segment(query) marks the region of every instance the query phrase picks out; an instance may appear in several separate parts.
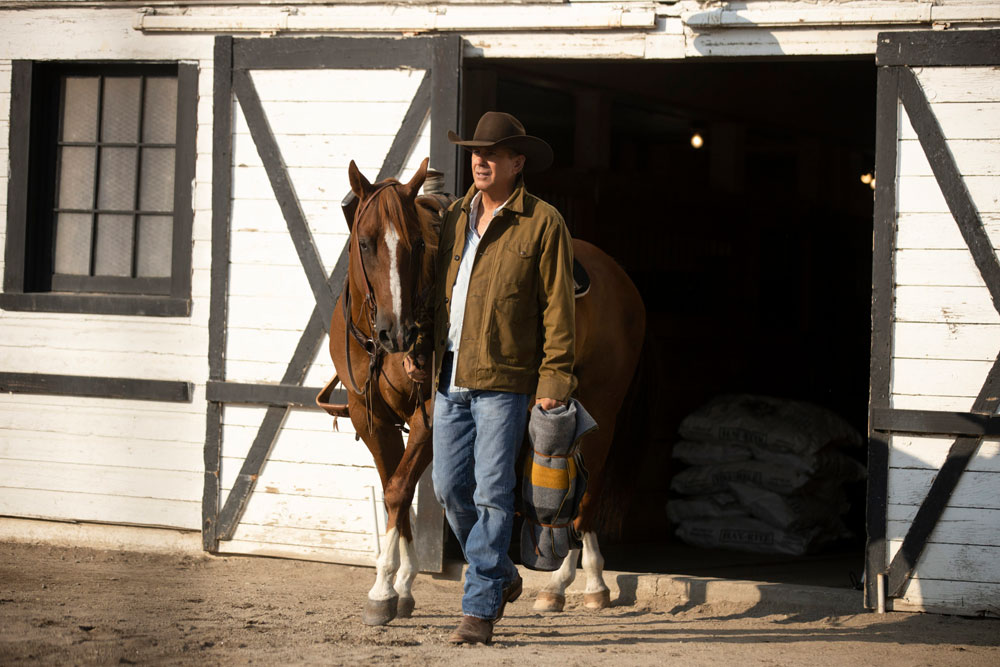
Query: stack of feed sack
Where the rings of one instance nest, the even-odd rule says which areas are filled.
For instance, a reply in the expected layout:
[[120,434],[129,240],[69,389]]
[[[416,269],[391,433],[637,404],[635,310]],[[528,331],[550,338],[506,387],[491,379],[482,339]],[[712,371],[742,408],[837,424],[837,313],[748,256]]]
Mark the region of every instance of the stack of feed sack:
[[674,446],[673,457],[690,466],[673,477],[670,490],[678,496],[667,503],[667,513],[681,540],[696,546],[778,554],[801,555],[849,534],[840,518],[849,507],[843,485],[864,479],[865,467],[844,451],[862,445],[861,435],[839,416],[824,408],[804,402],[744,394],[719,396],[684,419],[679,429],[682,440]]

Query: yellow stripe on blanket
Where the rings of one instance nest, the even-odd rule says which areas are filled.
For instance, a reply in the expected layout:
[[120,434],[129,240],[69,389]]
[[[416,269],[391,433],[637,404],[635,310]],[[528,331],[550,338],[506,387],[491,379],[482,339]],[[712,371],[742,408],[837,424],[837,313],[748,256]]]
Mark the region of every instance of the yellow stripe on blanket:
[[529,458],[529,464],[531,467],[531,472],[530,479],[533,486],[561,490],[568,490],[570,481],[576,477],[576,467],[574,459],[567,459],[568,468],[551,468],[541,465],[536,461],[532,462]]

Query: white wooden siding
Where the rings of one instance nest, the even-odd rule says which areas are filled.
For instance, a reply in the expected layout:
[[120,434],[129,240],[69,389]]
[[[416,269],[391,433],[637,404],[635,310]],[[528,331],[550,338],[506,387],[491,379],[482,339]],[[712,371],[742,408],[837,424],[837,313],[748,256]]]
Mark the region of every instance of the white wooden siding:
[[[425,72],[408,69],[372,71],[368,70],[253,71],[251,75],[327,272],[333,268],[349,235],[339,204],[350,189],[346,166],[353,158],[368,178],[374,180]],[[371,564],[377,553],[377,539],[385,524],[380,481],[367,448],[355,438],[350,420],[340,420],[341,432],[333,432],[333,419],[320,411],[293,410],[282,428],[233,540],[220,543],[220,550],[229,553],[250,553]],[[239,105],[234,125],[234,181],[226,371],[227,381],[274,383],[280,381],[314,305],[313,295]],[[224,411],[222,483],[224,502],[265,413],[264,407],[226,407]],[[305,379],[308,386],[323,386],[334,373],[326,338]],[[409,178],[429,151],[429,123],[426,118],[416,146],[407,161],[401,178]]]
[[[898,204],[892,373],[892,403],[895,408],[969,411],[1000,349],[1000,317],[943,197],[904,108],[900,107],[898,170]],[[970,462],[907,585],[893,608],[973,611],[1000,606],[1000,442],[985,440]],[[924,68],[915,70],[996,250],[1000,244],[1000,67]],[[889,560],[897,553],[916,513],[943,462],[953,439],[893,436],[890,443],[888,490],[888,518]]]
[[5,14],[0,60],[0,156],[5,167],[0,174],[0,214],[6,219],[7,173],[11,59],[191,60],[207,59],[200,63],[196,170],[192,254],[194,308],[191,318],[163,318],[0,311],[0,366],[4,371],[187,381],[196,385],[193,403],[181,404],[85,398],[20,395],[0,395],[0,515],[136,524],[200,530],[205,419],[205,394],[210,253],[211,147],[212,37],[190,36],[150,40],[127,28],[126,12],[111,12],[94,21],[95,13],[82,10]]

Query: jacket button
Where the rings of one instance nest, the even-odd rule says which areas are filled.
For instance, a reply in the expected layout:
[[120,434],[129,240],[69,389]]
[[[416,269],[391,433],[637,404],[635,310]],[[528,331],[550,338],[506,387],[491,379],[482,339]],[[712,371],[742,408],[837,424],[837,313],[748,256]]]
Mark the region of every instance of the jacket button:
[[449,303],[449,300],[446,296],[443,301],[445,305]]
[[454,261],[460,261],[460,257],[459,255],[455,255],[454,257]]
[[521,255],[519,256],[525,256],[526,254],[527,253],[523,250],[521,250],[519,254]]

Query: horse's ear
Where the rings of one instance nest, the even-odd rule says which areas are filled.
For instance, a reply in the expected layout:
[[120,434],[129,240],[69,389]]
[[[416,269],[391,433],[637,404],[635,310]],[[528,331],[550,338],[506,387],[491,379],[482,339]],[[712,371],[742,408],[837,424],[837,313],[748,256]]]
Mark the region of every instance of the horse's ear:
[[423,184],[426,178],[428,168],[429,158],[425,158],[416,172],[409,182],[402,187],[403,195],[408,199],[413,200],[416,196]]
[[371,184],[360,171],[352,159],[348,167],[349,176],[349,180],[352,190],[359,200],[363,201],[370,195],[373,189]]

